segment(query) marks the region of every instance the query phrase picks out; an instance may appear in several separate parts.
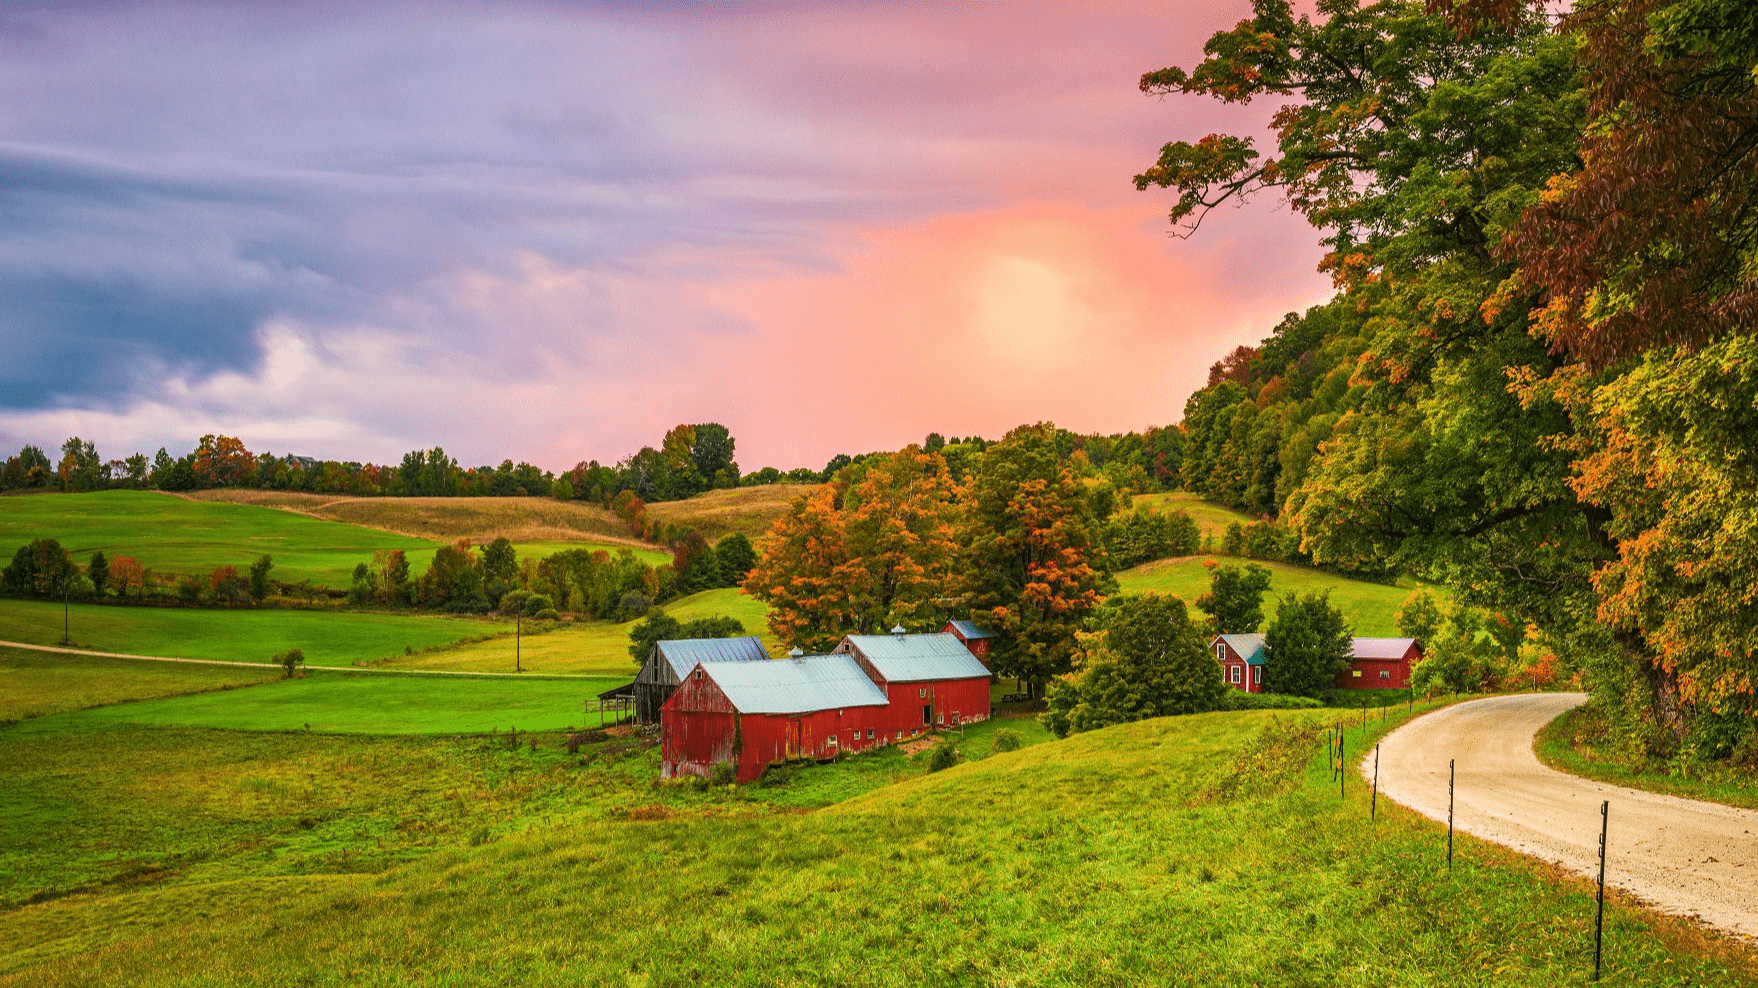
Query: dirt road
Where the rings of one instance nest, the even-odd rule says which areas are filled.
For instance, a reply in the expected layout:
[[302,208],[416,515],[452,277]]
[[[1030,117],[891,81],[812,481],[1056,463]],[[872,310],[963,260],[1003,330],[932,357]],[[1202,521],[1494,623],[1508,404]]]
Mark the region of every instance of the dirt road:
[[[1456,760],[1455,824],[1458,829],[1590,876],[1596,874],[1601,800],[1610,801],[1607,882],[1668,913],[1698,917],[1713,926],[1751,938],[1758,937],[1758,812],[1637,791],[1561,773],[1541,765],[1533,751],[1533,736],[1550,720],[1586,700],[1582,694],[1541,694],[1483,699],[1453,706],[1417,719],[1388,735],[1380,746],[1380,793],[1437,821],[1447,817],[1448,759]],[[1369,752],[1362,771],[1372,773],[1372,756]]]

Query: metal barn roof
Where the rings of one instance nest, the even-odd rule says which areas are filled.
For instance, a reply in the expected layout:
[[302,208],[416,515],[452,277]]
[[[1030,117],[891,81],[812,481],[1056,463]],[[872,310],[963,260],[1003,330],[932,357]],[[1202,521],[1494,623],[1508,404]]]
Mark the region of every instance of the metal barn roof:
[[702,663],[703,669],[741,713],[791,714],[852,707],[888,705],[888,699],[849,655],[831,654],[753,662],[740,661]]
[[997,637],[995,633],[971,621],[955,619],[949,622],[954,629],[957,635],[967,640],[984,639]]
[[1354,659],[1396,660],[1403,657],[1415,640],[1411,638],[1351,638]]
[[739,638],[664,640],[656,643],[660,654],[670,665],[680,680],[700,662],[743,662],[766,661],[770,657],[758,637]]
[[988,677],[990,673],[955,636],[949,633],[882,635],[850,635],[842,643],[859,651],[888,682],[910,682]]
[[1263,665],[1265,661],[1265,636],[1260,633],[1249,633],[1245,634],[1224,634],[1217,637],[1224,641],[1251,666]]

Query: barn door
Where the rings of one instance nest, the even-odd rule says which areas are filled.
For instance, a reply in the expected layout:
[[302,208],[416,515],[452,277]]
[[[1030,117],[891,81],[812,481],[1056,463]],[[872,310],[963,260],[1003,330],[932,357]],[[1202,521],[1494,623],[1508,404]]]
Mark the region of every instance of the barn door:
[[797,719],[787,721],[786,758],[793,759],[800,757],[801,734],[801,722]]

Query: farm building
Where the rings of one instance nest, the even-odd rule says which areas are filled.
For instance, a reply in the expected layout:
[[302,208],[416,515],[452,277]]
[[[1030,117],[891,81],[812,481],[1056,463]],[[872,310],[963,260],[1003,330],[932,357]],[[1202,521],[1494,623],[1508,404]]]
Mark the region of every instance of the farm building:
[[1352,654],[1348,668],[1337,675],[1333,686],[1340,689],[1401,689],[1409,686],[1413,665],[1423,657],[1422,646],[1413,638],[1352,638]]
[[970,621],[960,620],[950,620],[942,632],[956,636],[967,650],[987,667],[989,663],[987,656],[995,633]]
[[798,758],[826,759],[887,743],[889,705],[885,694],[849,654],[799,656],[769,661],[703,661],[688,671],[663,708],[662,778],[690,774],[708,777],[716,764],[732,763],[738,782],[756,780],[771,763]]
[[895,735],[902,736],[930,729],[984,720],[990,716],[990,673],[953,633],[889,635],[855,635],[846,637],[833,652],[852,656],[888,698],[890,709],[889,727]]
[[660,723],[662,708],[686,675],[697,665],[704,662],[744,662],[765,661],[770,658],[758,637],[719,639],[689,639],[657,642],[634,681],[634,705],[636,722],[643,724]]
[[1216,636],[1211,645],[1217,660],[1221,664],[1223,680],[1234,688],[1250,693],[1264,692],[1264,674],[1266,651],[1264,634],[1226,634]]

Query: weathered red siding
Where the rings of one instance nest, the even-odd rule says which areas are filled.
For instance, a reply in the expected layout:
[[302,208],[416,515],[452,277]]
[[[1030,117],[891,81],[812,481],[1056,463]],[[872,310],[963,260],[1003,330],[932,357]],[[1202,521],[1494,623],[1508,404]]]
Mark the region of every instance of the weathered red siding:
[[893,683],[880,682],[890,702],[887,711],[887,728],[891,731],[893,740],[905,739],[925,731],[987,720],[991,714],[990,699],[990,679],[983,678],[927,682]]
[[1335,676],[1334,687],[1340,689],[1401,689],[1409,687],[1413,665],[1422,658],[1419,644],[1413,642],[1402,656],[1396,659],[1351,659],[1349,667]]
[[707,677],[690,676],[663,706],[662,778],[688,774],[708,777],[716,763],[735,763],[738,782],[756,780],[769,765],[795,758],[825,760],[888,743],[889,708],[878,706],[844,708],[797,714],[738,714],[725,694]]
[[1250,667],[1230,644],[1220,641],[1220,646],[1225,656],[1220,658],[1223,682],[1232,687],[1251,693],[1263,692],[1263,683],[1253,681]]

